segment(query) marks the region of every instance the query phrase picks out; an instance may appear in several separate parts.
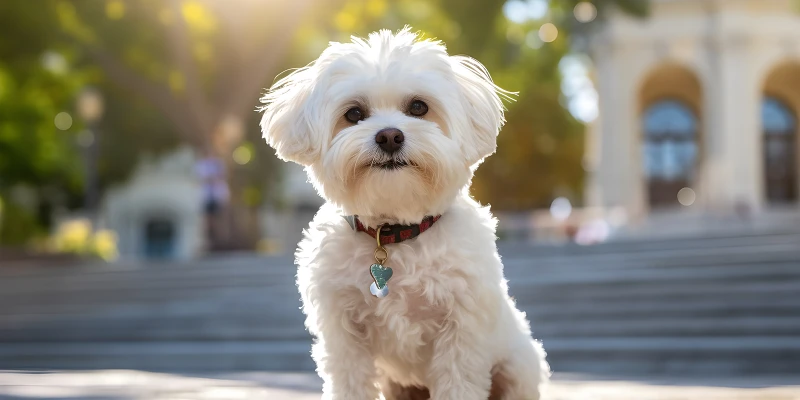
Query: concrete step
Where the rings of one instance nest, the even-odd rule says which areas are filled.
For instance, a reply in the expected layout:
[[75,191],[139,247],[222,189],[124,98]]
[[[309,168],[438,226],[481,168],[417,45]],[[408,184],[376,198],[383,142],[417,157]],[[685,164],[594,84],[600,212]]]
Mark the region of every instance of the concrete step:
[[[539,265],[550,265],[551,261],[558,264],[582,265],[581,260],[596,265],[599,260],[613,261],[666,258],[673,259],[682,254],[693,258],[709,255],[729,255],[743,253],[770,255],[775,252],[795,250],[792,256],[798,256],[797,243],[800,243],[800,233],[789,235],[781,235],[726,238],[713,238],[689,240],[682,240],[677,243],[665,242],[653,242],[633,243],[631,248],[617,248],[620,244],[611,244],[596,246],[539,247],[527,245],[500,245],[500,251],[507,265],[515,258],[522,263],[526,260],[535,259]],[[293,261],[291,257],[264,257],[247,255],[223,259],[207,259],[177,263],[167,263],[160,265],[129,263],[72,268],[0,268],[0,276],[5,283],[18,277],[29,279],[39,278],[50,282],[73,278],[78,275],[88,282],[108,275],[128,274],[127,278],[139,276],[142,269],[162,279],[183,278],[189,269],[194,274],[216,274],[227,276],[225,270],[233,270],[245,274],[249,272],[268,273],[285,273],[294,274]]]
[[235,371],[258,370],[287,371],[311,371],[315,369],[310,354],[311,340],[301,341],[276,341],[262,342],[234,341],[230,342],[216,341],[180,342],[169,341],[155,342],[104,342],[46,343],[0,343],[0,369],[131,369],[157,371]]
[[[500,246],[512,295],[532,320],[535,335],[543,340],[556,370],[595,372],[611,369],[642,372],[682,371],[787,372],[800,370],[800,250],[800,232],[609,244],[590,248],[568,246],[562,249]],[[238,255],[231,258],[152,266],[125,264],[104,267],[0,269],[0,368],[136,368],[160,370],[313,369],[308,353],[311,339],[304,329],[291,259]]]
[[[278,268],[266,268],[258,271],[202,270],[185,270],[178,274],[171,273],[167,279],[162,271],[138,270],[134,275],[129,270],[116,275],[111,273],[101,274],[102,278],[77,274],[70,279],[50,280],[35,279],[29,280],[18,278],[14,280],[4,280],[0,285],[0,300],[8,302],[17,295],[28,297],[40,295],[44,297],[65,296],[79,296],[83,294],[105,294],[118,298],[129,292],[140,298],[143,293],[158,295],[164,293],[195,290],[202,291],[220,287],[254,287],[267,291],[294,287],[294,272],[288,273],[289,267],[282,271]],[[700,279],[722,276],[726,278],[763,275],[792,277],[800,274],[800,269],[795,268],[800,262],[787,257],[752,263],[725,263],[719,262],[699,268],[697,264],[684,264],[668,268],[643,262],[638,263],[639,267],[632,270],[606,269],[596,266],[575,265],[568,268],[549,270],[545,267],[540,267],[536,261],[526,261],[527,267],[511,259],[511,267],[506,270],[507,277],[515,284],[550,285],[555,283],[584,282],[594,284],[600,282],[683,278]]]
[[596,301],[588,301],[559,298],[545,304],[525,304],[518,302],[517,305],[529,311],[527,316],[543,323],[559,323],[576,319],[602,321],[647,318],[657,315],[663,317],[687,317],[744,316],[748,315],[797,317],[798,310],[800,310],[800,296],[789,296],[777,297],[770,291],[753,296],[734,295],[725,297],[719,296],[708,296],[702,293],[692,296],[684,296],[666,301],[658,299],[643,299],[636,302],[626,298],[614,300]]
[[571,271],[555,271],[549,272],[539,271],[535,274],[527,274],[523,276],[516,276],[508,273],[508,278],[518,285],[549,286],[561,284],[572,284],[601,285],[605,283],[623,284],[652,282],[665,283],[681,280],[690,280],[694,281],[723,279],[727,281],[760,279],[767,280],[779,280],[800,278],[800,261],[750,264],[721,264],[697,269],[693,265],[669,268],[648,268],[644,265],[640,268],[629,270],[597,270],[593,268],[584,268],[578,273]]
[[[182,311],[155,310],[148,312],[146,307],[136,310],[107,310],[101,313],[65,314],[20,314],[7,316],[0,320],[0,341],[84,341],[223,340],[289,340],[307,337],[303,325],[304,317],[298,310],[298,301],[295,308],[285,305],[266,311],[267,303],[257,310],[250,307],[231,307],[226,310],[193,310],[188,306]],[[606,336],[621,335],[653,336],[670,334],[675,336],[750,335],[800,335],[800,321],[797,317],[796,298],[778,299],[773,307],[769,308],[769,295],[764,295],[760,308],[731,308],[723,303],[668,303],[670,312],[664,312],[655,307],[651,312],[644,306],[637,312],[626,313],[626,309],[592,301],[596,307],[588,310],[579,303],[573,307],[535,304],[519,304],[533,322],[537,336],[544,337]],[[603,306],[605,312],[595,311]]]
[[[750,301],[757,300],[759,292],[776,301],[790,301],[800,284],[800,277],[794,277],[793,266],[779,265],[771,268],[721,268],[700,273],[689,270],[676,270],[666,274],[659,270],[619,274],[588,274],[579,281],[567,274],[541,275],[532,280],[527,278],[511,279],[511,292],[520,304],[528,304],[540,307],[556,306],[562,308],[574,305],[584,307],[597,306],[604,301],[624,300],[631,308],[640,303],[629,301],[635,298],[653,305],[655,311],[673,304],[700,304],[706,301],[719,302],[746,296]],[[28,295],[8,296],[3,299],[0,315],[12,316],[17,315],[103,313],[126,317],[139,315],[148,316],[159,315],[178,316],[190,313],[205,315],[232,309],[252,307],[255,313],[259,312],[257,307],[271,307],[271,311],[286,310],[293,312],[299,307],[299,295],[294,287],[288,283],[271,289],[259,286],[233,287],[212,285],[168,290],[147,287],[125,290],[101,290],[72,293],[65,293],[55,290],[44,295]],[[664,300],[674,300],[668,304]]]
[[[633,371],[638,373],[659,374],[671,373],[716,375],[735,374],[773,374],[797,371],[800,366],[800,340],[796,337],[775,338],[747,337],[681,338],[663,337],[641,338],[606,338],[546,339],[544,343],[552,367],[558,372],[609,373],[615,371]],[[309,371],[315,368],[309,354],[311,340],[298,341],[170,342],[17,343],[13,344],[0,344],[0,369],[137,369],[159,371],[281,370],[286,371]]]
[[[196,313],[182,316],[158,314],[148,315],[133,315],[122,313],[111,313],[103,315],[20,315],[4,318],[0,326],[0,342],[51,341],[81,341],[234,340],[290,340],[308,337],[303,325],[304,317],[295,307],[284,310],[259,313],[246,309],[232,309],[227,312],[211,313]],[[724,314],[691,315],[691,305],[685,305],[683,314],[677,312],[670,315],[658,313],[626,315],[613,309],[612,315],[583,315],[566,307],[558,317],[543,317],[538,314],[539,305],[519,305],[532,321],[536,335],[542,337],[606,337],[618,335],[639,336],[714,336],[718,335],[741,336],[771,336],[800,335],[800,322],[795,309],[785,309],[781,312],[740,312]]]
[[16,326],[0,328],[0,342],[63,341],[67,342],[80,341],[193,341],[266,340],[289,340],[308,337],[303,324],[303,317],[287,314],[285,319],[281,315],[264,313],[259,318],[253,315],[245,316],[227,314],[199,316],[183,318],[166,318],[162,317],[142,318],[123,317],[115,318],[98,318],[94,316],[63,318],[49,318],[36,321],[15,320]]
[[765,280],[705,281],[694,281],[687,279],[670,283],[666,282],[662,283],[656,281],[619,283],[608,282],[604,285],[578,284],[569,284],[549,286],[532,286],[509,282],[511,295],[521,304],[557,304],[561,302],[616,301],[626,299],[632,302],[646,299],[668,301],[694,296],[700,299],[711,297],[719,299],[731,298],[737,296],[756,296],[765,295],[783,299],[793,297],[800,292],[800,282],[786,279]]
[[[145,277],[168,281],[173,279],[184,280],[188,275],[208,278],[217,277],[228,278],[234,273],[244,278],[250,274],[265,275],[293,275],[297,272],[292,259],[285,257],[244,257],[230,261],[221,261],[217,264],[202,261],[159,265],[115,264],[90,267],[66,268],[38,268],[12,269],[0,268],[0,284],[7,284],[19,279],[44,286],[55,284],[100,284],[105,279],[120,280],[125,282]],[[703,265],[714,265],[722,261],[737,262],[741,256],[762,261],[766,259],[789,260],[800,261],[800,234],[797,238],[785,239],[777,243],[769,242],[761,244],[745,243],[719,247],[708,243],[695,247],[672,249],[658,249],[639,252],[608,252],[596,254],[566,254],[540,255],[529,248],[499,248],[507,269],[518,265],[527,267],[533,264],[540,268],[570,266],[614,267],[620,264],[639,266],[639,261],[664,261],[660,265],[681,265],[680,261]]]
[[[175,341],[216,340],[220,341],[241,340],[290,340],[308,338],[303,326],[303,316],[298,312],[286,312],[257,315],[249,313],[234,313],[209,314],[184,317],[146,316],[133,317],[129,316],[82,316],[35,318],[16,317],[3,322],[4,326],[0,331],[0,342],[64,341]],[[527,307],[523,305],[521,309],[527,312],[532,321],[536,336],[543,338],[635,336],[642,337],[668,335],[676,337],[693,336],[771,336],[800,335],[800,322],[794,312],[788,311],[782,315],[765,315],[758,313],[741,313],[735,316],[675,316],[667,317],[654,313],[649,316],[625,316],[614,318],[593,317],[589,318],[576,315],[565,309],[562,317],[556,320],[536,317],[536,306]]]
[[[25,296],[20,293],[2,305],[4,317],[0,322],[0,341],[161,340],[287,340],[304,336],[299,296],[289,281],[269,291],[265,282],[255,286],[255,278],[235,282],[244,286],[238,287],[232,282],[192,282],[189,287],[166,289],[161,285],[111,290],[104,288],[94,290],[63,293],[56,289],[43,295]],[[684,335],[712,328],[692,321],[689,312],[709,301],[716,305],[741,298],[762,299],[762,308],[756,311],[763,313],[767,300],[788,305],[790,313],[800,280],[787,280],[795,271],[795,266],[782,263],[765,267],[709,267],[699,272],[691,268],[676,268],[671,270],[597,271],[586,272],[578,282],[570,273],[539,274],[531,283],[527,277],[512,278],[511,289],[521,307],[527,310],[537,325],[563,335],[595,334],[605,336],[624,331],[602,330],[594,325],[636,327],[635,334],[658,335],[658,330],[636,322],[636,318],[648,321],[648,313],[668,317],[657,313],[659,305],[671,307],[674,318],[682,318],[692,325]],[[785,334],[787,327],[768,325],[756,333]],[[617,306],[622,302],[630,306],[641,305],[639,315]],[[537,313],[548,308],[561,318],[543,318]],[[599,307],[610,311],[599,321],[593,317]],[[737,316],[743,318],[757,314],[740,311]],[[587,304],[596,308],[587,316]]]
[[783,262],[800,262],[800,247],[797,243],[752,247],[714,248],[678,250],[646,254],[610,254],[583,256],[572,256],[542,257],[530,256],[526,257],[518,255],[503,258],[506,271],[535,268],[539,270],[553,270],[590,268],[594,270],[644,268],[665,268],[685,266],[689,265],[697,267],[713,266],[733,264],[753,264]]
[[559,246],[539,245],[522,242],[500,242],[499,247],[505,251],[525,251],[538,257],[555,256],[596,255],[612,253],[623,254],[631,254],[654,251],[666,251],[697,248],[722,247],[736,247],[751,244],[786,243],[795,243],[800,242],[800,229],[767,232],[732,232],[728,235],[710,235],[686,236],[678,238],[653,240],[646,239],[640,240],[619,240],[591,246],[583,246],[571,243]]
[[737,337],[760,336],[764,337],[783,336],[793,336],[800,337],[800,319],[795,316],[769,317],[755,315],[731,317],[725,316],[696,318],[680,317],[663,317],[657,314],[651,316],[625,319],[617,319],[609,321],[576,319],[557,323],[550,323],[533,319],[533,327],[535,335],[542,338],[611,337],[629,336],[634,337],[644,337],[665,336],[677,338],[686,337],[715,337],[726,336]]
[[645,374],[678,375],[684,376],[694,374],[709,376],[722,375],[749,376],[792,373],[800,370],[800,337],[650,337],[646,338],[628,337],[551,339],[543,342],[553,369],[558,372],[564,371],[603,374],[624,371]]

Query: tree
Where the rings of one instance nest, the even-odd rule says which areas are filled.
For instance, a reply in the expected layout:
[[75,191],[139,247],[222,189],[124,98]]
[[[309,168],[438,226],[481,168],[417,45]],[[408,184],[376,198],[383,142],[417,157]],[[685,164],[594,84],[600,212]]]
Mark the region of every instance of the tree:
[[0,98],[0,244],[23,244],[32,237],[42,233],[54,209],[68,206],[77,200],[81,189],[81,165],[74,136],[80,126],[67,114],[58,114],[67,111],[74,95],[88,77],[83,71],[69,71],[70,53],[53,42],[56,32],[47,26],[53,19],[52,10],[31,8],[22,2],[1,2],[0,10]]

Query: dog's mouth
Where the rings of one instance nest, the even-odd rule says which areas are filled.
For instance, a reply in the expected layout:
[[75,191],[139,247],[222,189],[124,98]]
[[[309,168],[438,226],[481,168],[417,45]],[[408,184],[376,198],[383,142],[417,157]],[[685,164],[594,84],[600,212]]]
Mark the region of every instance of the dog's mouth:
[[371,167],[386,170],[396,170],[404,168],[413,165],[413,164],[405,160],[398,160],[392,159],[382,162],[374,163],[370,164]]

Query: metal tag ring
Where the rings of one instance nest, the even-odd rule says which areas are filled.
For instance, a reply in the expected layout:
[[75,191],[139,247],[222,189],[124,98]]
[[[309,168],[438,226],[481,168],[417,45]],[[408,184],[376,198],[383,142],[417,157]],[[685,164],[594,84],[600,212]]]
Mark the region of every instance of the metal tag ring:
[[[388,251],[381,245],[380,245],[375,249],[374,253],[374,257],[377,263],[383,265],[388,258]],[[379,252],[383,252],[383,256],[379,256]]]

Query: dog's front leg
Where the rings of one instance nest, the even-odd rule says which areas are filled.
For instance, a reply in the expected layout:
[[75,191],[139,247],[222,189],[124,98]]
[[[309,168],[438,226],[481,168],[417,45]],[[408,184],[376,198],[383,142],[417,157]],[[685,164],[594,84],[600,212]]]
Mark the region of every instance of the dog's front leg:
[[475,325],[456,320],[446,322],[444,328],[434,341],[434,347],[429,376],[430,381],[429,386],[432,400],[486,400],[489,396],[491,385],[491,361],[485,351],[487,345],[482,337],[475,332]]
[[313,346],[312,354],[317,364],[319,374],[324,379],[323,390],[323,400],[374,400],[378,398],[379,394],[376,384],[376,372],[373,358],[368,349],[358,341],[356,336],[341,327],[338,327],[322,332],[318,342]]

